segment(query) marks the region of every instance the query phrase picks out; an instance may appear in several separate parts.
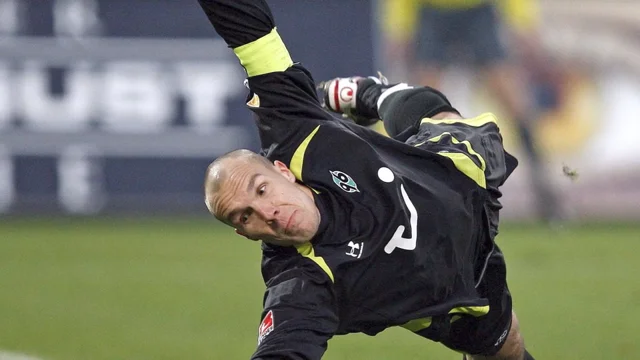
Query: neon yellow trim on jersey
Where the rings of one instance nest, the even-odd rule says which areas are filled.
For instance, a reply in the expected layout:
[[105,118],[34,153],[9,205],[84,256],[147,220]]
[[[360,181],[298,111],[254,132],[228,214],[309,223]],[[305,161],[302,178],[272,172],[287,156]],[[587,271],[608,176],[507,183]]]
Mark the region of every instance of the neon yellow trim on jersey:
[[301,143],[296,150],[293,155],[290,164],[290,169],[298,181],[302,181],[302,173],[304,160],[304,156],[307,148],[312,139],[315,135],[319,129],[320,125],[318,125]]
[[457,169],[475,182],[481,187],[486,189],[486,179],[484,173],[466,154],[460,153],[442,151],[437,153],[444,157],[451,159]]
[[274,72],[279,72],[284,71],[294,64],[286,47],[278,33],[275,27],[270,33],[250,43],[235,48],[234,52],[239,59],[241,64],[246,70],[248,76],[251,77]]
[[489,312],[491,306],[487,305],[485,306],[476,306],[458,307],[454,308],[449,311],[449,314],[463,314],[470,315],[476,317],[484,316],[485,315]]
[[432,321],[432,317],[427,317],[425,318],[421,318],[412,320],[400,326],[404,328],[413,332],[416,332],[427,328],[431,325]]
[[303,243],[305,244],[295,246],[299,254],[313,261],[328,275],[332,282],[334,282],[334,276],[331,270],[322,257],[316,256],[312,244],[309,242]]
[[495,115],[491,113],[483,113],[477,117],[469,119],[448,119],[436,120],[428,118],[421,119],[421,124],[429,123],[430,124],[461,124],[470,126],[475,127],[480,127],[487,124],[491,123],[495,123],[497,126],[497,119]]
[[445,132],[435,137],[431,138],[424,142],[414,145],[417,147],[426,143],[427,141],[432,142],[437,142],[445,135],[451,136],[452,142],[454,144],[464,144],[467,149],[467,152],[477,157],[481,164],[480,168],[467,154],[445,151],[438,152],[439,155],[446,157],[452,160],[457,169],[473,180],[482,188],[486,188],[486,178],[484,172],[486,168],[486,163],[482,156],[474,150],[469,141],[466,140],[461,142],[448,132]]
[[454,144],[464,144],[467,149],[468,153],[472,154],[478,158],[481,164],[481,169],[483,172],[486,168],[486,164],[485,161],[482,156],[475,151],[471,145],[469,141],[465,140],[466,141],[460,141],[456,138],[451,134],[452,133],[447,132],[442,133],[442,134],[432,138],[428,139],[428,141],[434,142],[438,142],[444,135],[448,135],[451,136],[452,142]]
[[[484,316],[488,313],[490,308],[488,304],[485,306],[475,306],[457,307],[450,310],[448,314],[463,314],[470,315],[476,317]],[[431,325],[432,321],[432,317],[421,318],[412,320],[400,326],[404,328],[413,332],[417,332],[423,330],[427,328]],[[453,322],[461,318],[461,315],[454,315],[449,322]]]

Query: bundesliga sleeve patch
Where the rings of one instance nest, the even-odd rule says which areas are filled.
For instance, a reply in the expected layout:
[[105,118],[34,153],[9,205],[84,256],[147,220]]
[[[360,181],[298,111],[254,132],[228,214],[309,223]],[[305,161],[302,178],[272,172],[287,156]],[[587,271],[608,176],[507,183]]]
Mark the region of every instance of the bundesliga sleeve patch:
[[273,312],[271,309],[266,315],[262,321],[259,327],[258,332],[258,345],[262,342],[264,338],[272,332],[274,328],[274,319]]

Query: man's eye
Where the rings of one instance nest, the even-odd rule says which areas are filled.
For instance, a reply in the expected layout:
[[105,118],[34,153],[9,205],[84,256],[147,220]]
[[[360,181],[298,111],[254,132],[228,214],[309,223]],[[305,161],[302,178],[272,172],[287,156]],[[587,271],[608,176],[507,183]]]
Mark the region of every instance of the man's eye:
[[246,214],[246,213],[241,216],[241,220],[242,224],[246,224],[247,223],[249,218],[249,214]]

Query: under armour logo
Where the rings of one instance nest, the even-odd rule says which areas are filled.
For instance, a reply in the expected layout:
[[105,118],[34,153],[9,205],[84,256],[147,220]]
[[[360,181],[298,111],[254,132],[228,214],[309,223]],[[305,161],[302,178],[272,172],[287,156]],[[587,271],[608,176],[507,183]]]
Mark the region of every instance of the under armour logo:
[[349,248],[350,246],[350,251],[345,253],[345,254],[356,258],[360,258],[362,254],[364,246],[364,242],[359,243],[355,243],[351,240],[348,244]]

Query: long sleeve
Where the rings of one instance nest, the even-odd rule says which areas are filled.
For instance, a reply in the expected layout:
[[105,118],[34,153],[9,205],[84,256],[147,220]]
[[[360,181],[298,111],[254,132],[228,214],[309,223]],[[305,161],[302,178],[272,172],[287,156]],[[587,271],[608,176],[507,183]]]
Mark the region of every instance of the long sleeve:
[[229,0],[199,0],[200,4],[216,31],[225,41],[232,48],[236,48],[254,41],[268,34],[275,26],[273,16],[268,6],[264,0],[247,1]]
[[216,31],[233,50],[250,77],[261,75],[272,72],[283,71],[290,67],[293,63],[287,49],[275,28],[273,16],[268,6],[264,0],[199,0],[200,4]]
[[330,287],[330,283],[327,277],[305,269],[301,266],[289,268],[268,281],[264,299],[264,307],[261,324],[258,329],[258,347],[251,360],[313,360],[320,359],[326,350],[328,340],[337,332],[338,322],[335,299]]
[[309,72],[300,64],[294,64],[282,39],[278,33],[272,14],[265,0],[198,0],[212,25],[234,52],[247,73],[250,92],[247,98],[247,105],[257,116],[257,122],[263,153],[273,160],[278,160],[289,163],[296,150],[308,135],[324,121],[335,119],[323,109],[318,99],[314,81]]

